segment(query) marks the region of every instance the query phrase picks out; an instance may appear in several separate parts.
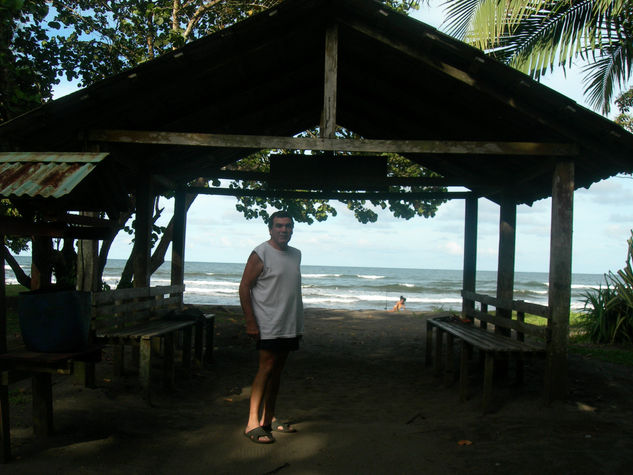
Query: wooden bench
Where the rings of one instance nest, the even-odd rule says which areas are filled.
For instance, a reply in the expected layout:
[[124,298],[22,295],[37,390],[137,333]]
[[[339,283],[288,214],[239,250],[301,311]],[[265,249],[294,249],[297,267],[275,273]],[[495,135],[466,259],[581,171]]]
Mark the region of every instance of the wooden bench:
[[[152,363],[152,355],[162,348],[163,358],[163,379],[166,386],[173,388],[175,380],[175,347],[177,337],[182,336],[182,365],[187,371],[191,367],[193,332],[195,327],[195,357],[199,362],[209,361],[212,350],[213,322],[213,315],[206,315],[204,319],[188,316],[183,305],[184,285],[122,289],[92,293],[92,325],[95,341],[114,345],[113,360],[114,378],[119,378],[124,373],[125,346],[133,346],[133,364],[138,367],[140,382],[144,397],[149,401]],[[207,356],[203,358],[203,334],[206,330],[207,336]]]
[[[450,314],[429,318],[427,322],[426,366],[433,364],[436,376],[445,368],[445,381],[450,382],[455,365],[453,350],[454,339],[461,340],[459,373],[460,389],[460,401],[468,399],[468,374],[469,360],[473,348],[477,348],[484,357],[484,371],[482,408],[484,413],[489,412],[491,408],[494,368],[495,360],[502,355],[516,357],[517,378],[520,382],[523,377],[523,356],[527,354],[545,354],[545,345],[549,338],[550,311],[548,307],[517,300],[505,305],[493,297],[472,292],[463,291],[465,314],[460,317]],[[548,325],[540,326],[524,322],[526,313],[546,319]],[[497,315],[493,315],[487,311],[489,306],[497,308]],[[504,313],[512,316],[512,311],[516,311],[516,319],[498,315]],[[446,351],[443,350],[444,333],[446,336]],[[481,305],[479,310],[474,308],[475,301]],[[435,348],[433,348],[433,335],[435,329]],[[446,358],[442,362],[442,353]]]
[[0,463],[5,463],[11,460],[11,444],[8,389],[10,384],[26,378],[32,378],[33,426],[34,435],[38,438],[45,438],[53,432],[53,398],[52,375],[57,374],[72,375],[79,368],[83,369],[83,364],[101,361],[101,345],[92,345],[80,350],[64,353],[44,353],[34,352],[21,348],[0,354]]

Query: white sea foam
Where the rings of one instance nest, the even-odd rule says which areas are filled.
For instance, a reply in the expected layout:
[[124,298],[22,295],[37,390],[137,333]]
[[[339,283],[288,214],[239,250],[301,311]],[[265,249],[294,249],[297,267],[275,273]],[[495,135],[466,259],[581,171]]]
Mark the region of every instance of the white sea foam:
[[378,275],[366,275],[358,274],[357,276],[358,278],[375,280],[378,279],[384,279],[385,277],[386,276]]
[[197,288],[193,289],[187,289],[185,294],[196,295],[233,295],[237,296],[238,292],[233,288],[220,288],[206,289]]
[[341,274],[302,274],[302,278],[315,279],[325,278],[334,277],[340,277],[343,275]]
[[195,281],[185,280],[185,287],[188,288],[193,287],[200,288],[198,287],[217,286],[228,286],[236,288],[240,287],[239,286],[239,282],[219,281],[198,281],[200,280]]
[[601,286],[598,284],[572,284],[571,287],[573,289],[579,289],[577,290],[585,289],[596,290]]

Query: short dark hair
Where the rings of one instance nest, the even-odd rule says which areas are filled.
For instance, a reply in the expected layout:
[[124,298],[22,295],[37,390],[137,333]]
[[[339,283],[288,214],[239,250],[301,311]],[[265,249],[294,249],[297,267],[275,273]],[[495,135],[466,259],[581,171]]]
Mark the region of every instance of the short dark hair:
[[268,223],[269,230],[270,229],[272,229],[275,217],[276,218],[290,218],[293,225],[294,225],[294,221],[292,217],[287,211],[282,210],[274,212],[269,218]]

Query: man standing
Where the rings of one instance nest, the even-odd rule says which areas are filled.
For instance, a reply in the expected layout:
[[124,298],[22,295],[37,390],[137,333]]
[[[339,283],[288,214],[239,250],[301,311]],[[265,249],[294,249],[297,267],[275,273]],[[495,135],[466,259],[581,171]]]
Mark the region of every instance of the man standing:
[[275,441],[271,431],[288,432],[297,432],[290,425],[275,418],[275,405],[280,383],[281,374],[289,353],[299,348],[299,341],[303,332],[303,306],[301,292],[301,275],[300,271],[301,251],[288,245],[293,233],[294,223],[290,215],[282,210],[272,214],[268,223],[270,239],[256,247],[249,257],[245,267],[239,289],[240,301],[245,317],[247,334],[256,340],[259,354],[259,366],[251,388],[249,419],[245,431],[245,436],[255,443],[271,443]]

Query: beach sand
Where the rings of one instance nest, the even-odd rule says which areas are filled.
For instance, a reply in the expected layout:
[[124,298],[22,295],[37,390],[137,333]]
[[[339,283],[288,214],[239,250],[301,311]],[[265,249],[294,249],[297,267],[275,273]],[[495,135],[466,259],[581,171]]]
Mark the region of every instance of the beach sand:
[[447,386],[424,365],[425,317],[408,312],[306,310],[306,332],[301,349],[289,358],[278,402],[278,414],[294,423],[297,434],[276,434],[276,443],[268,445],[253,444],[242,435],[247,416],[250,385],[256,368],[256,353],[251,340],[245,335],[239,308],[228,308],[235,316],[216,319],[214,363],[187,379],[180,375],[174,393],[158,388],[149,407],[139,396],[137,378],[131,374],[118,384],[111,383],[107,351],[98,369],[97,389],[72,386],[70,377],[54,377],[54,435],[41,442],[32,437],[30,385],[27,381],[11,386],[12,451],[16,459],[0,468],[2,474],[315,474],[457,474],[602,474],[629,473],[633,462],[633,412],[631,405],[633,378],[630,368],[570,356],[570,400],[545,406],[542,397],[544,361],[536,357],[526,365],[525,384],[517,387],[510,378],[495,385],[496,412],[482,416],[480,375],[471,380],[471,400],[460,404],[457,384]]

